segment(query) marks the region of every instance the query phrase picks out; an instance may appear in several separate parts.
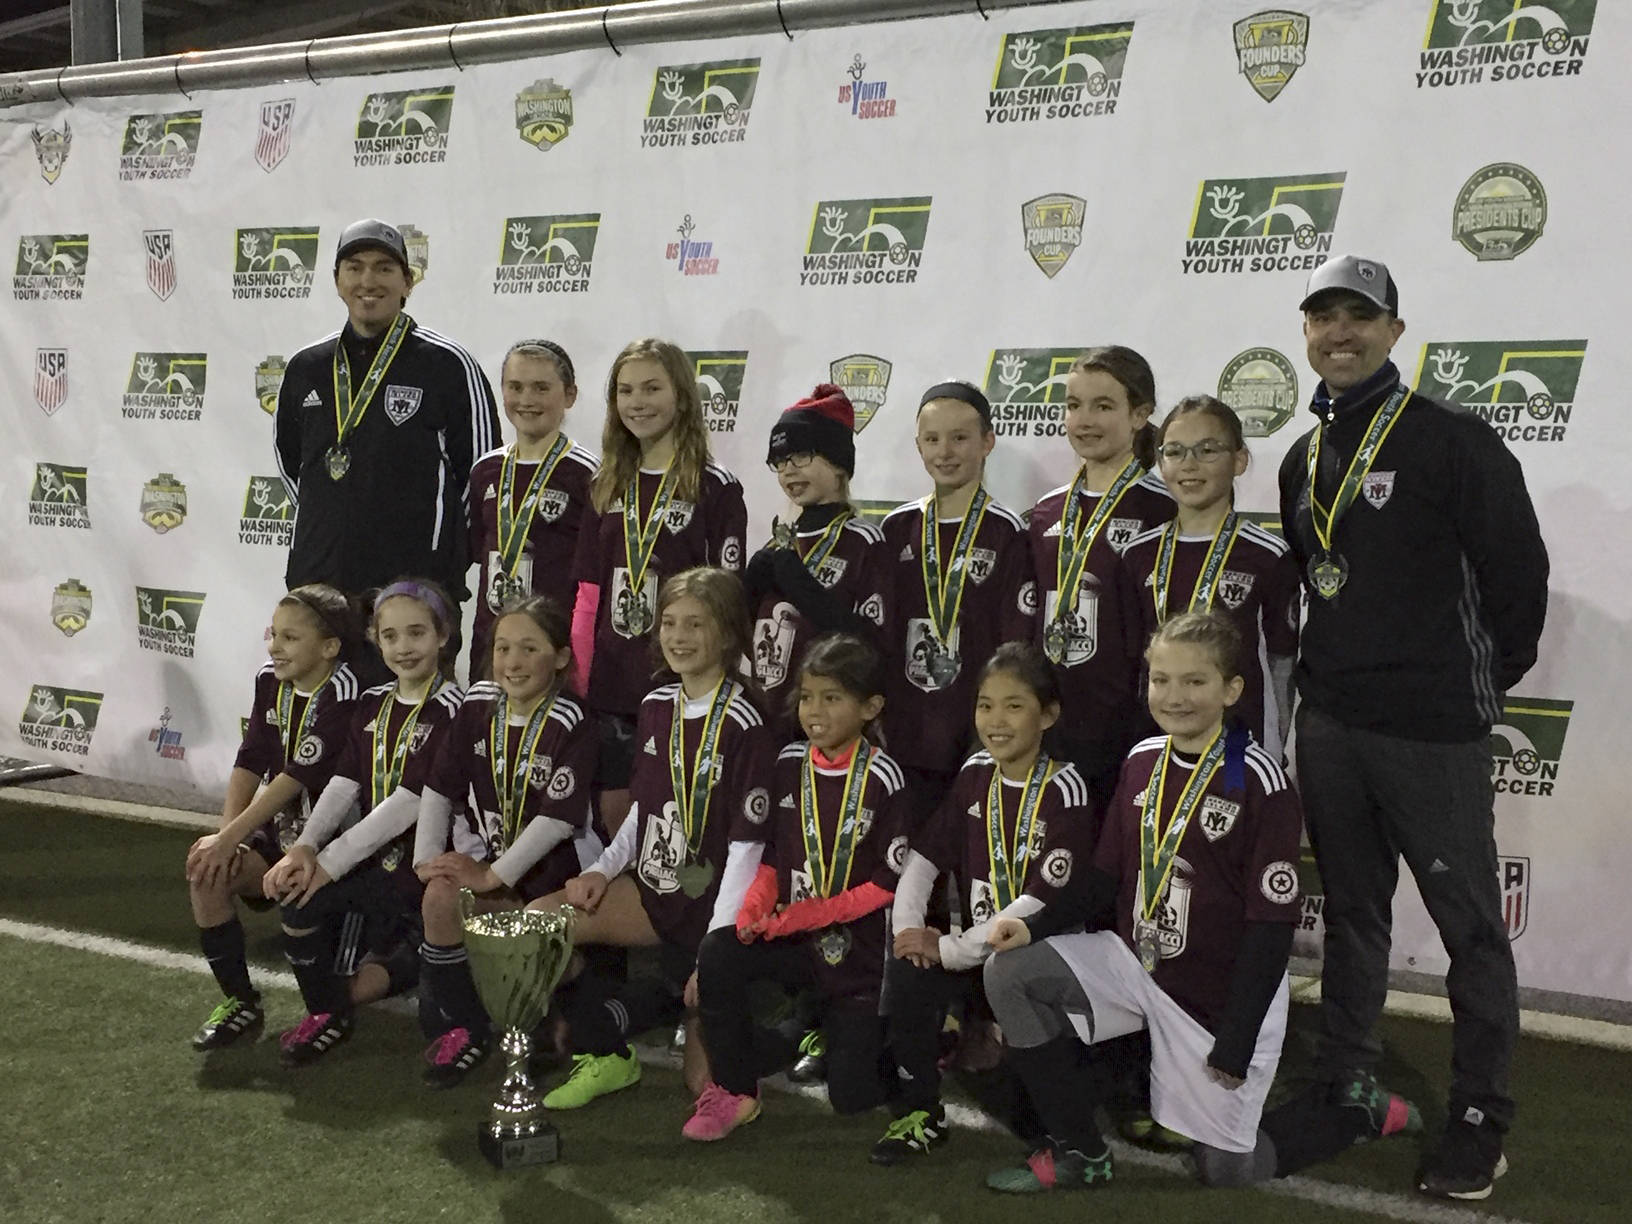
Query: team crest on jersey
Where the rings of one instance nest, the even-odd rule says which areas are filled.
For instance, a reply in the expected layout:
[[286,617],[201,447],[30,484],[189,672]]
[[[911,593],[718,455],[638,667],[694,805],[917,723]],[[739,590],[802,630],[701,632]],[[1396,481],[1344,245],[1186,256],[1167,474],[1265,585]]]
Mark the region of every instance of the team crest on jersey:
[[555,489],[544,489],[536,498],[536,516],[547,523],[557,522],[565,511],[569,503],[568,495],[563,491]]
[[744,814],[751,823],[758,825],[765,823],[769,813],[769,798],[767,789],[763,787],[756,787],[751,790],[744,800]]
[[1056,848],[1045,857],[1041,865],[1042,878],[1054,888],[1062,888],[1069,882],[1073,867],[1073,856],[1071,850],[1064,848]]
[[781,685],[788,676],[795,630],[796,609],[788,602],[779,602],[773,606],[771,617],[760,619],[755,625],[751,657],[754,676],[764,687],[773,688]]
[[434,731],[432,726],[416,724],[409,741],[408,754],[413,755],[421,751],[429,741]]
[[695,513],[695,505],[690,501],[673,500],[665,513],[665,528],[672,534],[680,534],[691,524]]
[[65,637],[72,637],[87,626],[92,613],[92,591],[74,578],[70,578],[55,587],[51,605],[51,622]]
[[68,391],[67,367],[68,361],[68,350],[64,348],[41,348],[36,350],[34,373],[34,393],[37,404],[50,417],[65,402]]
[[1254,574],[1224,569],[1220,575],[1216,588],[1217,597],[1232,611],[1239,611],[1245,604],[1251,593],[1255,579]]
[[400,426],[416,414],[421,405],[423,394],[422,388],[397,385],[389,385],[385,388],[383,407],[386,415],[393,425]]
[[1075,608],[1058,615],[1058,591],[1047,591],[1045,605],[1045,626],[1051,630],[1057,622],[1063,637],[1060,656],[1056,661],[1068,667],[1078,665],[1094,657],[1097,650],[1097,631],[1099,590],[1088,585],[1089,579],[1086,575]]
[[926,618],[910,618],[906,628],[905,675],[914,686],[925,692],[934,692],[952,685],[961,673],[961,660],[959,649],[961,625],[954,625],[947,641],[943,644],[934,633],[931,621]]
[[[676,870],[684,863],[687,849],[684,830],[676,801],[670,800],[664,804],[662,814],[653,813],[647,822],[641,848],[638,869],[640,878],[652,891],[661,895],[672,894],[680,889]],[[637,818],[633,812],[630,818]]]
[[1037,598],[1037,589],[1035,581],[1027,581],[1021,585],[1016,595],[1016,606],[1021,613],[1028,616],[1035,616],[1038,607]]
[[1261,875],[1260,886],[1263,897],[1276,904],[1289,904],[1297,899],[1299,887],[1296,865],[1283,860],[1268,864]]
[[886,861],[891,870],[899,875],[904,868],[909,850],[908,841],[906,835],[898,835],[892,839],[886,851]]
[[1142,520],[1136,519],[1112,517],[1106,524],[1106,538],[1113,548],[1120,552],[1139,534],[1143,526]]
[[146,252],[146,282],[151,291],[162,301],[168,300],[176,286],[176,270],[173,234],[172,230],[147,230],[142,233]]
[[644,575],[641,586],[637,589],[632,585],[629,570],[617,566],[613,572],[610,619],[614,631],[624,638],[640,638],[654,627],[657,590],[656,576],[649,572]]
[[1203,801],[1199,815],[1201,831],[1209,842],[1216,842],[1231,831],[1241,811],[1241,804],[1215,796],[1206,796]]
[[1394,490],[1396,471],[1380,472],[1374,471],[1367,474],[1362,485],[1362,492],[1366,501],[1375,509],[1382,509],[1389,500]]
[[306,767],[315,764],[322,759],[325,747],[321,738],[315,735],[307,735],[300,743],[295,754],[295,763]]
[[48,127],[43,130],[37,126],[32,129],[31,138],[43,178],[49,185],[54,184],[64,168],[72,138],[70,124],[65,120],[61,131]]
[[996,556],[995,549],[975,548],[970,551],[967,566],[967,577],[977,585],[982,584],[995,572]]
[[825,587],[831,589],[841,580],[848,567],[848,562],[843,558],[828,556],[818,567],[814,577]]
[[988,881],[979,879],[972,879],[970,883],[970,925],[976,925],[987,922],[995,917],[996,909],[993,891]]
[[1530,857],[1498,856],[1498,869],[1502,892],[1504,919],[1509,939],[1514,941],[1523,934],[1527,926],[1529,909],[1531,878]]

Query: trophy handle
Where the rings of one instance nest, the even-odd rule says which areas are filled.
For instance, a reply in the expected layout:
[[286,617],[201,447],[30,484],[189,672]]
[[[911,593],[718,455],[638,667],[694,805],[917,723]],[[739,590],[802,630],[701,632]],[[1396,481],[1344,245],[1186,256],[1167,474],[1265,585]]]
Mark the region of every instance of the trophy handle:
[[461,887],[459,897],[459,907],[462,928],[477,912],[477,901],[474,891],[467,887]]

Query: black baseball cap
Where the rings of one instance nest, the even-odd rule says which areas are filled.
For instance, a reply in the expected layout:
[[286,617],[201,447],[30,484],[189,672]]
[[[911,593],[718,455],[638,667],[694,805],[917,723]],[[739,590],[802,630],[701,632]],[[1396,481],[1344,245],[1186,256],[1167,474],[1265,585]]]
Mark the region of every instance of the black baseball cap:
[[341,261],[360,250],[369,249],[383,250],[394,257],[401,265],[405,274],[412,280],[412,269],[408,258],[405,241],[397,228],[377,219],[364,219],[353,222],[342,231],[336,253],[335,266],[337,271]]
[[1334,291],[1343,291],[1359,295],[1393,316],[1398,316],[1398,289],[1386,265],[1376,260],[1354,255],[1341,255],[1328,260],[1312,272],[1306,286],[1306,294],[1298,309],[1307,311],[1319,295]]

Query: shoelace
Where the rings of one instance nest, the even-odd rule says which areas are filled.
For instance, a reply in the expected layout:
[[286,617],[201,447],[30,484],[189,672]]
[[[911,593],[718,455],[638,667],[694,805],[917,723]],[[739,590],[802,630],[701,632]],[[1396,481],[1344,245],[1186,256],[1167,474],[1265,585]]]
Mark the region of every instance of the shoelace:
[[577,1078],[581,1075],[591,1072],[596,1061],[596,1056],[589,1054],[572,1055],[574,1066],[568,1077],[569,1081]]
[[229,997],[222,1000],[214,1009],[208,1019],[208,1024],[218,1024],[236,1012],[242,1005],[238,999]]
[[450,1030],[439,1039],[430,1056],[431,1064],[438,1066],[445,1066],[454,1063],[466,1048],[471,1044],[469,1031],[463,1027]]
[[825,1043],[822,1032],[818,1030],[809,1030],[802,1037],[798,1048],[801,1054],[812,1057],[822,1057],[825,1052]]
[[716,1084],[710,1083],[705,1087],[698,1100],[696,1110],[698,1114],[713,1116],[723,1115],[727,1117],[735,1113],[734,1096]]
[[885,1139],[900,1139],[910,1137],[921,1141],[925,1139],[924,1130],[929,1115],[924,1111],[916,1111],[891,1122],[886,1131]]
[[280,1045],[285,1049],[309,1043],[328,1026],[332,1014],[326,1013],[307,1015],[295,1028],[284,1035]]

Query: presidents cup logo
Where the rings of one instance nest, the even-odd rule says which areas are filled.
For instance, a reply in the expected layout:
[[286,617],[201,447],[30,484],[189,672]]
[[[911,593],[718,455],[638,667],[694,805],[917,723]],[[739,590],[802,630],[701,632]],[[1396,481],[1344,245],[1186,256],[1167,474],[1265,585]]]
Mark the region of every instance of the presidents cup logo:
[[319,261],[319,227],[314,225],[238,229],[235,233],[235,259],[233,279],[233,297],[240,300],[283,299],[305,299],[309,297],[315,268]]
[[1502,721],[1492,728],[1490,742],[1495,792],[1544,798],[1552,797],[1558,776],[1565,738],[1573,706],[1573,701],[1522,697],[1508,695]]
[[754,58],[662,67],[657,70],[642,125],[641,147],[676,147],[735,143],[745,139],[747,125],[759,78],[761,60]]
[[1256,93],[1267,102],[1273,102],[1285,88],[1299,68],[1306,62],[1309,22],[1307,15],[1285,10],[1264,10],[1234,22],[1233,32],[1239,70]]
[[262,410],[269,415],[275,414],[279,395],[288,363],[279,355],[269,355],[255,368],[255,386],[257,399]]
[[66,638],[74,636],[88,625],[92,610],[92,591],[74,578],[70,578],[55,587],[51,607],[51,622]]
[[1084,199],[1069,194],[1055,193],[1038,197],[1021,205],[1026,250],[1041,271],[1051,279],[1062,269],[1081,242],[1086,203]]
[[194,165],[201,132],[202,111],[183,111],[157,114],[131,114],[127,120],[120,148],[120,180],[181,180],[189,177]]
[[193,658],[198,622],[206,595],[201,592],[178,591],[137,586],[138,644],[144,649],[186,658]]
[[25,234],[20,236],[13,278],[13,300],[80,300],[83,296],[84,279],[88,265],[89,239],[87,234]]
[[29,494],[28,522],[30,526],[86,528],[91,526],[88,514],[88,477],[86,468],[38,461]]
[[239,525],[239,544],[258,545],[287,549],[291,545],[295,507],[281,478],[277,476],[251,476],[248,482]]
[[846,108],[850,115],[859,119],[888,118],[895,117],[897,100],[888,97],[887,81],[866,78],[867,65],[858,52],[846,70],[851,81],[838,86],[838,103]]
[[536,81],[519,92],[515,100],[515,120],[519,137],[528,144],[546,152],[569,136],[573,120],[573,104],[570,90],[549,78]]
[[1082,353],[1082,348],[1014,348],[993,350],[982,388],[992,406],[993,431],[1001,437],[1064,436],[1063,413],[1066,396],[1066,377],[1072,365]]
[[81,756],[88,755],[104,696],[100,693],[35,684],[32,689],[19,723],[19,735],[23,742],[32,747]]
[[1429,342],[1423,346],[1416,378],[1417,388],[1428,395],[1460,404],[1485,419],[1509,442],[1562,442],[1574,408],[1576,391],[1587,346],[1585,339],[1563,340]]
[[274,171],[288,153],[291,145],[296,101],[292,99],[282,99],[261,103],[258,134],[254,154],[256,162],[268,173]]
[[158,534],[164,534],[183,524],[187,510],[187,495],[185,486],[169,473],[162,473],[144,484],[139,505],[139,513],[142,520]]
[[454,97],[454,86],[448,85],[401,91],[373,93],[365,96],[355,128],[354,143],[354,166],[433,164],[445,162]]
[[68,350],[61,348],[36,348],[34,375],[34,393],[37,404],[50,417],[65,402],[68,392]]
[[64,167],[72,140],[71,127],[65,118],[61,131],[49,127],[42,129],[36,126],[32,129],[31,138],[42,176],[49,186],[54,184]]
[[1241,420],[1244,435],[1250,438],[1267,437],[1279,430],[1292,418],[1298,407],[1298,382],[1295,369],[1287,357],[1274,349],[1259,347],[1239,352],[1223,369],[1217,387],[1217,397],[1236,411]]
[[1206,274],[1311,270],[1327,260],[1346,178],[1345,171],[1277,177],[1204,180],[1200,186],[1181,265],[1185,273]]
[[1579,75],[1587,50],[1598,0],[1551,0],[1541,5],[1518,0],[1431,0],[1427,33],[1416,76],[1418,88],[1469,85],[1535,78]]
[[915,282],[927,234],[932,196],[826,201],[817,203],[800,276],[800,285],[905,284]]
[[1547,217],[1547,198],[1541,183],[1527,168],[1510,163],[1492,163],[1475,172],[1459,191],[1453,214],[1452,236],[1480,261],[1511,260],[1528,249],[1541,237]]
[[529,295],[541,293],[580,293],[588,290],[601,217],[600,213],[505,218],[501,234],[501,257],[494,273],[494,294]]
[[185,758],[185,749],[182,745],[183,732],[170,728],[172,716],[170,708],[165,706],[159,718],[158,725],[151,729],[148,738],[148,742],[154,744],[156,754],[164,759],[181,760]]
[[1125,59],[1133,30],[1132,22],[1096,26],[1028,31],[1003,35],[986,111],[987,124],[1082,118],[1113,114],[1119,97]]
[[885,404],[893,367],[891,362],[883,358],[867,354],[854,354],[830,362],[830,380],[844,391],[854,407],[854,433],[859,434]]
[[409,222],[395,226],[403,238],[408,258],[412,286],[417,286],[422,282],[428,270],[430,252],[429,237]]
[[734,433],[737,426],[748,352],[743,350],[729,351],[689,351],[685,354],[692,364],[703,406],[706,425],[711,432]]
[[717,275],[720,260],[712,254],[712,241],[698,241],[691,238],[697,226],[688,212],[676,228],[680,241],[667,243],[664,259],[673,262],[678,272],[683,276],[706,275]]
[[147,230],[143,235],[146,254],[146,282],[151,291],[162,301],[167,300],[173,294],[176,284],[176,269],[174,253],[173,230]]
[[123,419],[195,421],[201,419],[207,379],[207,356],[203,353],[139,352],[134,355],[122,402]]

